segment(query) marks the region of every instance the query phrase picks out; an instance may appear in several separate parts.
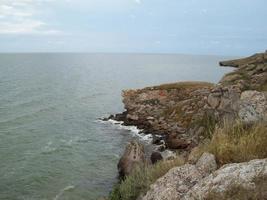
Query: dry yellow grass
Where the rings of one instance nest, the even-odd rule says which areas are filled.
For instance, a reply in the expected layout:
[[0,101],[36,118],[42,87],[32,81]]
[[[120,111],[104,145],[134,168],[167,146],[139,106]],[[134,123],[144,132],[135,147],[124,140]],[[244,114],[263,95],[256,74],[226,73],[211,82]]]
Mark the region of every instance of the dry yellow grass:
[[267,124],[263,122],[255,124],[249,127],[245,126],[239,122],[234,123],[236,124],[225,123],[222,128],[216,127],[210,143],[203,145],[200,149],[201,152],[207,151],[214,154],[217,160],[220,165],[237,162],[243,162],[248,161],[254,159],[267,158]]

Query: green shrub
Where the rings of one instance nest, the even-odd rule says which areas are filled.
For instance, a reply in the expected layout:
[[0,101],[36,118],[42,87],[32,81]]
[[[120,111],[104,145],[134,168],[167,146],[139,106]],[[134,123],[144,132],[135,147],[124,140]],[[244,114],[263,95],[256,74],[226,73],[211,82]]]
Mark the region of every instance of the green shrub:
[[174,160],[168,161],[161,161],[157,163],[154,165],[147,165],[138,167],[133,171],[131,175],[126,177],[121,183],[115,186],[114,187],[112,192],[110,193],[109,198],[111,200],[135,200],[139,195],[144,194],[149,190],[149,186],[153,183],[159,178],[168,172],[171,168],[184,164],[184,160],[178,157]]

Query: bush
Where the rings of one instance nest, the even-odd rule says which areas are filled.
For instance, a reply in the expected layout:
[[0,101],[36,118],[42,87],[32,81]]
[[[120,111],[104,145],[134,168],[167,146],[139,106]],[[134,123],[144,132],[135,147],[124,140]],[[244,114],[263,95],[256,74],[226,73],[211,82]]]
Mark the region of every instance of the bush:
[[112,192],[110,193],[109,198],[111,200],[135,200],[139,195],[144,194],[149,190],[149,186],[153,183],[159,178],[168,172],[171,168],[184,164],[184,160],[178,157],[174,160],[168,161],[161,161],[153,165],[147,165],[138,167],[133,171],[131,175],[126,177],[121,183],[115,186],[114,187]]

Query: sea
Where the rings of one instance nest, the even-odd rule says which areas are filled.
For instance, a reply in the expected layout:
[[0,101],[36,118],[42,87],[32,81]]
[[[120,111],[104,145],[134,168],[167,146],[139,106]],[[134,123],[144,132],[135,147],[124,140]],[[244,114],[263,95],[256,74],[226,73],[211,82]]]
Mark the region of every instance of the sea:
[[124,127],[120,124],[109,122],[102,122],[99,118],[124,111],[121,95],[121,91],[125,89],[141,88],[166,83],[181,81],[199,81],[218,82],[223,75],[233,69],[220,67],[217,62],[230,58],[226,56],[193,55],[171,54],[122,54],[80,53],[1,53],[0,58],[0,200],[93,200],[108,194],[117,180],[117,163],[128,141],[135,137],[143,142],[149,144],[149,137],[138,134],[138,130],[134,127]]

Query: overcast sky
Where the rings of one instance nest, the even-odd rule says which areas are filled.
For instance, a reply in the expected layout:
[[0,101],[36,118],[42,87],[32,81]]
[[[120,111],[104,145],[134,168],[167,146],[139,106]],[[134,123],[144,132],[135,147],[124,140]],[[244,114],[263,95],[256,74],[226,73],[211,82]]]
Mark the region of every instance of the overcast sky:
[[77,52],[122,52],[167,53],[210,54],[229,55],[244,55],[267,50],[267,0],[0,0],[0,52],[60,52],[64,51]]

